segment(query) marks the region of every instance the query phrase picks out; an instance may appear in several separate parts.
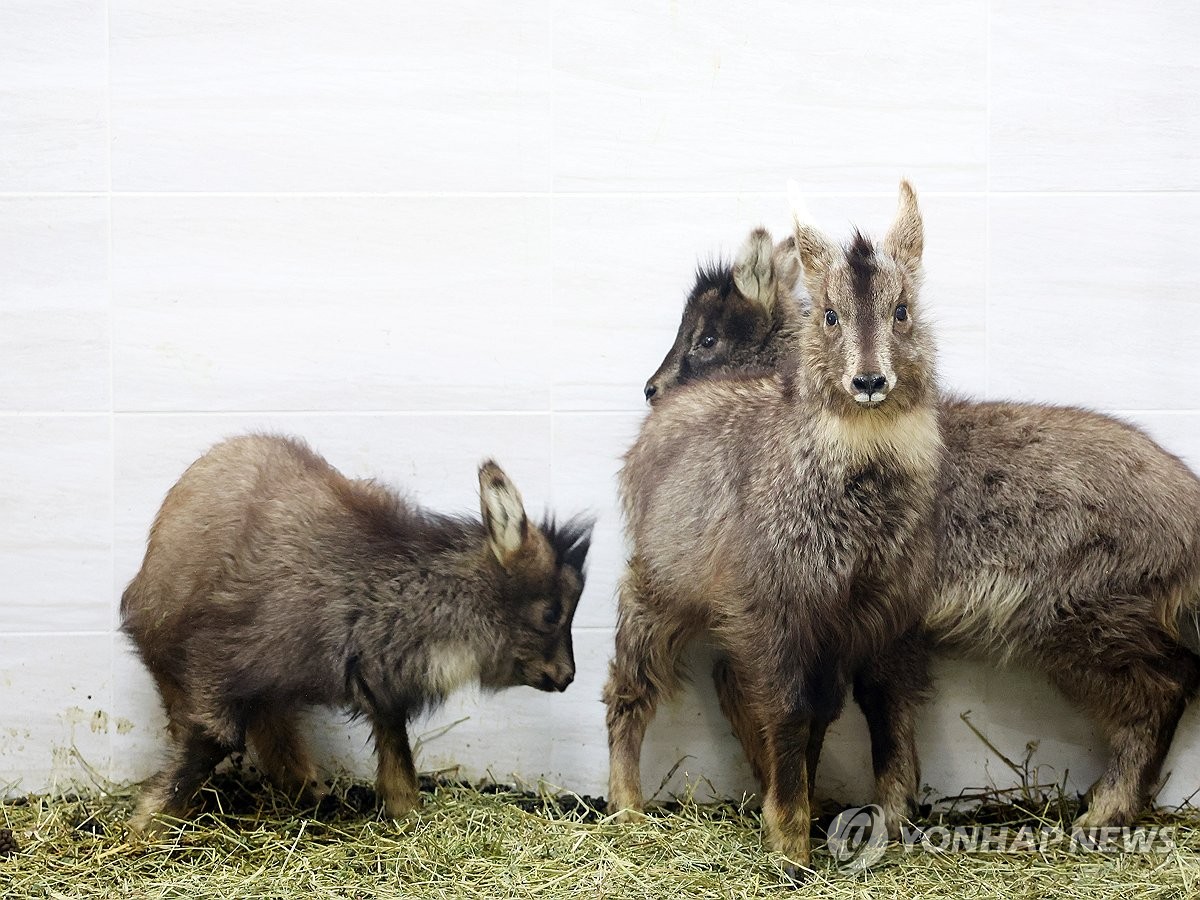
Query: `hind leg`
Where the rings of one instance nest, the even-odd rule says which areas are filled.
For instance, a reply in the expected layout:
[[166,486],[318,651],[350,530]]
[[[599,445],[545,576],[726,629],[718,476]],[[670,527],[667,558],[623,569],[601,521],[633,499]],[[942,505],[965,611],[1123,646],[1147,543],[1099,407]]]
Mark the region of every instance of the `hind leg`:
[[1200,686],[1200,659],[1183,648],[1175,648],[1164,658],[1138,661],[1109,672],[1096,668],[1055,673],[1060,686],[1096,717],[1107,736],[1111,753],[1105,771],[1087,793],[1087,809],[1076,819],[1075,827],[1086,828],[1127,825],[1134,821],[1149,803],[1176,728],[1189,700]]
[[739,740],[754,776],[762,791],[766,790],[764,764],[764,742],[763,727],[754,715],[731,659],[723,656],[715,662],[712,675],[721,711],[730,722],[734,734]]
[[310,754],[307,743],[297,728],[296,715],[293,710],[271,711],[262,710],[252,717],[248,725],[247,742],[253,746],[260,765],[277,785],[294,797],[304,795],[317,802],[328,793]]
[[167,719],[167,728],[168,734],[172,740],[181,740],[187,729],[184,721],[185,695],[181,686],[173,676],[163,670],[146,664],[153,677],[162,702]]
[[682,620],[678,609],[648,588],[637,559],[631,562],[621,587],[614,656],[603,694],[605,705],[610,759],[609,810],[626,818],[641,811],[644,801],[641,786],[640,755],[645,733],[660,701],[674,693],[679,683],[678,666],[683,647],[698,627]]
[[151,835],[162,829],[164,823],[158,817],[179,819],[184,817],[198,789],[214,768],[234,748],[217,740],[196,727],[192,727],[178,740],[174,741],[165,768],[151,779],[144,788],[134,815],[129,824],[133,831]]

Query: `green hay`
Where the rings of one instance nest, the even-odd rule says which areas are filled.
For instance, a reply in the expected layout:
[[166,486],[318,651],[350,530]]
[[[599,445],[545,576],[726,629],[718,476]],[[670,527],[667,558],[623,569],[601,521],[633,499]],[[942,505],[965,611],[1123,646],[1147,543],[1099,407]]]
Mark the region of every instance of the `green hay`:
[[[0,896],[7,898],[368,898],[385,897],[452,898],[724,898],[790,897],[859,898],[923,897],[974,900],[985,898],[1194,898],[1200,894],[1200,819],[1193,814],[1160,813],[1139,824],[1175,826],[1175,847],[1165,852],[1142,854],[1068,852],[1062,849],[1009,855],[889,851],[886,857],[864,875],[846,872],[818,847],[809,881],[795,890],[781,877],[778,859],[762,850],[758,813],[735,805],[668,804],[635,824],[615,825],[592,807],[593,798],[526,794],[510,789],[427,782],[421,811],[400,824],[382,817],[367,786],[343,781],[318,809],[298,807],[266,785],[247,785],[234,776],[220,776],[203,794],[202,809],[193,821],[148,844],[131,838],[124,828],[133,795],[128,789],[60,797],[35,796],[0,804],[0,827],[11,827],[22,849],[0,861]],[[997,793],[975,811],[952,810],[940,819],[947,824],[1057,823],[1062,797],[1036,798],[1022,787],[1012,802]]]

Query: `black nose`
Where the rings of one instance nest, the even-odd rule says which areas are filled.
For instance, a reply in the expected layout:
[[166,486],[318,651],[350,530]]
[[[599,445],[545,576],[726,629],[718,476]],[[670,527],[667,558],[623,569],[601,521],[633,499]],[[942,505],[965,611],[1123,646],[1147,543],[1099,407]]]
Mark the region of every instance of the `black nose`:
[[658,394],[658,388],[652,383],[647,383],[644,389],[645,399],[649,402]]
[[574,679],[574,672],[569,672],[557,680],[548,673],[544,673],[541,677],[536,687],[540,690],[548,692],[564,692]]
[[856,375],[852,380],[852,385],[857,391],[865,393],[869,395],[883,391],[887,383],[886,378],[880,373],[867,373]]

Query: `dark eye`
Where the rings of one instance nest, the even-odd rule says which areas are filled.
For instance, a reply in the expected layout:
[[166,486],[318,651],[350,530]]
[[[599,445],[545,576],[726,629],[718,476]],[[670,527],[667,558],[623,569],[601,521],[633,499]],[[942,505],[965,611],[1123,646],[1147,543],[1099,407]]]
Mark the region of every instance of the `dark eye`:
[[560,601],[556,601],[547,607],[543,614],[543,622],[547,625],[554,625],[558,623],[562,613],[562,605]]
[[901,304],[896,307],[894,314],[895,320],[898,322],[905,322],[908,318],[908,312],[906,304]]
[[711,349],[717,342],[716,336],[711,335],[706,335],[701,338],[699,345],[706,349]]
[[831,309],[827,309],[825,313],[825,322],[827,326],[832,327],[838,324],[839,319],[837,313]]

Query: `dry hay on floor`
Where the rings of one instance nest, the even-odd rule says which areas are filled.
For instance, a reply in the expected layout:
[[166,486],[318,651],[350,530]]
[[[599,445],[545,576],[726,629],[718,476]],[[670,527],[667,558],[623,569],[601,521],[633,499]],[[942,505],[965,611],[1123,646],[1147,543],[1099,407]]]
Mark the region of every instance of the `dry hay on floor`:
[[[0,896],[7,898],[373,898],[377,897],[454,898],[724,898],[776,897],[785,886],[775,859],[761,850],[758,813],[733,805],[667,804],[636,824],[615,825],[596,810],[597,799],[426,781],[421,813],[399,824],[380,817],[372,790],[363,784],[339,783],[319,808],[299,808],[265,785],[248,786],[235,776],[220,776],[203,793],[203,809],[194,821],[148,845],[130,839],[123,827],[132,802],[128,789],[57,797],[34,796],[0,804],[0,827],[10,828],[20,849],[0,861]],[[815,853],[811,880],[785,896],[835,898],[1087,898],[1191,898],[1200,896],[1200,819],[1190,814],[1158,814],[1140,824],[1173,826],[1176,847],[1151,854],[1083,853],[1061,847],[1010,854],[935,853],[894,848],[866,874],[843,871],[823,852]],[[1056,804],[994,804],[939,820],[948,826],[1040,824]]]

